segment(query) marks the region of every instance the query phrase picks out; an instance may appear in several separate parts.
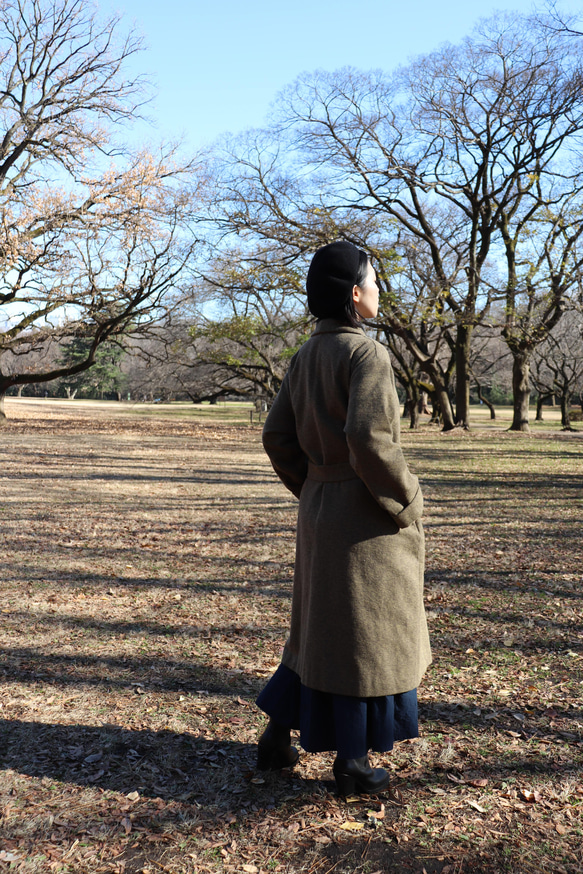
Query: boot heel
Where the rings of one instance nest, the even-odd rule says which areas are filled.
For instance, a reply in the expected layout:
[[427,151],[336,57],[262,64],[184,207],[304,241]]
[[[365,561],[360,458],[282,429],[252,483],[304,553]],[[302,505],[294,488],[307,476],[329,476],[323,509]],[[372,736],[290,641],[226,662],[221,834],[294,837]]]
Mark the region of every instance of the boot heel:
[[335,778],[338,794],[342,796],[348,796],[356,794],[356,781],[354,777],[346,774],[335,774]]
[[280,771],[284,768],[293,768],[300,756],[296,748],[290,745],[279,749],[268,744],[259,743],[257,747],[257,771]]
[[273,763],[274,755],[272,749],[265,749],[258,745],[257,756],[257,768],[264,771],[273,769]]
[[339,794],[344,796],[358,793],[369,794],[374,794],[384,791],[389,788],[390,778],[386,770],[381,768],[372,769],[369,763],[368,756],[356,759],[343,759],[338,757],[334,763],[333,770]]

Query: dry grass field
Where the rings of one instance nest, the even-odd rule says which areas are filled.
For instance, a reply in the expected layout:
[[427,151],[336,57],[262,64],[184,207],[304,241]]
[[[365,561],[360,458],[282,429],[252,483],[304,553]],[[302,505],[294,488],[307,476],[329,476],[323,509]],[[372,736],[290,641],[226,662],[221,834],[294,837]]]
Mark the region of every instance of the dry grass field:
[[391,770],[408,803],[394,808],[382,797],[344,802],[334,795],[330,755],[304,755],[292,773],[260,774],[254,771],[255,739],[265,721],[254,705],[255,696],[277,664],[287,628],[294,549],[295,500],[278,484],[261,449],[259,424],[250,425],[247,407],[138,406],[8,399],[7,420],[0,433],[0,871],[143,874],[213,872],[341,874],[345,872],[579,874],[583,868],[583,432],[563,434],[552,411],[527,435],[508,433],[508,410],[493,424],[477,409],[475,431],[445,435],[425,424],[416,434],[404,429],[405,451],[426,492],[427,574],[426,601],[435,660],[419,690],[422,737],[376,759]]

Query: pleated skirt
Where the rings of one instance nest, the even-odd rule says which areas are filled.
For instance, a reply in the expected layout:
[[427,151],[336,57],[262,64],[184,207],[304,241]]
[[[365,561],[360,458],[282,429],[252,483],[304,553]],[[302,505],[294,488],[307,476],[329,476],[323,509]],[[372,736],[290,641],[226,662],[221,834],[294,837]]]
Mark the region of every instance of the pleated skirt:
[[280,665],[257,699],[257,706],[280,725],[300,731],[300,742],[303,749],[309,752],[335,751],[340,758],[360,758],[372,750],[379,753],[391,750],[395,741],[418,737],[417,689],[394,695],[363,698],[327,693],[311,689],[302,684],[298,675],[286,666]]

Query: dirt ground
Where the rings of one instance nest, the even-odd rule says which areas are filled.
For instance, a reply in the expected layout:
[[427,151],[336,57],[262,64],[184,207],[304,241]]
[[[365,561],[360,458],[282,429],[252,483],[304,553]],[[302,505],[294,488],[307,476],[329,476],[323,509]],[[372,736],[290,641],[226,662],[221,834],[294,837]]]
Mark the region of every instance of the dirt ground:
[[14,401],[7,401],[8,420],[0,430],[0,872],[248,872],[475,874],[490,872],[581,872],[583,868],[583,548],[583,433],[565,434],[551,427],[522,436],[491,427],[445,435],[431,427],[403,434],[406,454],[426,493],[427,572],[426,602],[435,660],[419,689],[421,737],[376,760],[390,769],[408,803],[394,807],[384,797],[343,801],[335,796],[330,755],[303,755],[294,771],[273,775],[254,771],[256,737],[265,722],[253,700],[279,662],[290,606],[296,502],[275,479],[260,446],[260,426],[249,424],[247,412],[144,410],[114,405]]

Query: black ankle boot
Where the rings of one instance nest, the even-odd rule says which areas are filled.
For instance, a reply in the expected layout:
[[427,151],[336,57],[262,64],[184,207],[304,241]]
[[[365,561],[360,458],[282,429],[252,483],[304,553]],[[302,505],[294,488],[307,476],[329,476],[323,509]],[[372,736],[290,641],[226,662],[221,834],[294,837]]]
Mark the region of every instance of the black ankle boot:
[[390,782],[390,777],[386,770],[381,768],[371,768],[367,755],[356,759],[346,759],[336,758],[333,767],[334,775],[338,792],[342,797],[358,793],[367,794],[373,794],[386,790]]
[[291,767],[298,761],[299,754],[296,748],[290,745],[290,729],[279,725],[270,719],[269,724],[259,739],[258,743],[257,764],[257,770],[278,770]]

